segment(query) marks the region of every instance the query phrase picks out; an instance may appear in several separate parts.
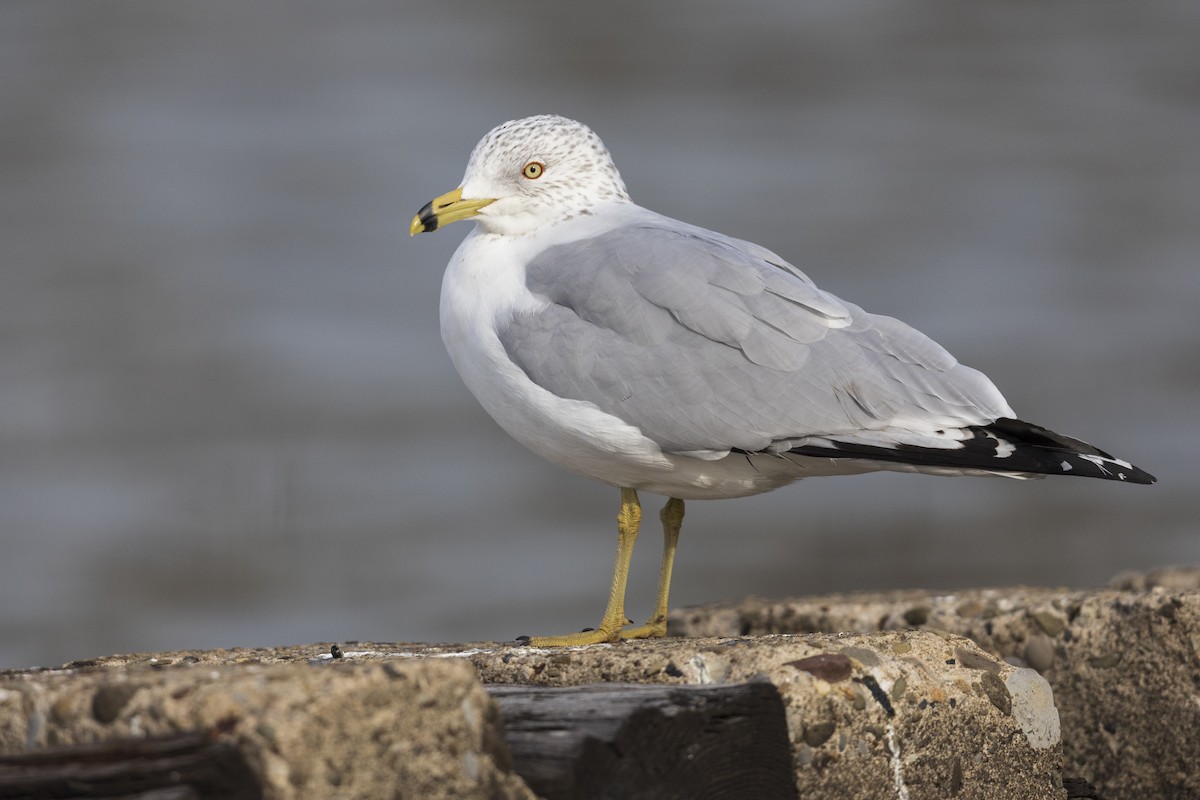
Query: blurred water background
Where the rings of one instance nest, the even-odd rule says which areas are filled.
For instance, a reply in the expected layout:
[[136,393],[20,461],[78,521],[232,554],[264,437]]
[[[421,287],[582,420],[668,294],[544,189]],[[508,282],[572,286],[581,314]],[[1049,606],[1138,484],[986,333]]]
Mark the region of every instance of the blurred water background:
[[[592,3],[251,3],[229,0],[5,0],[0,22],[0,667],[20,667],[122,651],[369,639],[452,641],[571,631],[599,620],[615,545],[616,491],[554,469],[505,437],[461,385],[438,338],[437,301],[443,267],[469,225],[410,240],[407,223],[421,204],[458,184],[471,148],[496,123],[533,113],[556,112],[588,122],[608,143],[635,199],[657,211],[767,245],[807,270],[824,289],[910,322],[995,379],[1022,417],[1105,447],[1160,476],[1155,488],[1069,480],[940,479],[893,474],[817,480],[748,500],[690,503],[671,597],[675,606],[730,598],[892,587],[1002,584],[1099,585],[1121,569],[1200,561],[1197,449],[1200,435],[1200,4],[1185,2],[944,3],[896,1]],[[628,609],[638,619],[651,608],[660,542],[650,528],[636,552]]]

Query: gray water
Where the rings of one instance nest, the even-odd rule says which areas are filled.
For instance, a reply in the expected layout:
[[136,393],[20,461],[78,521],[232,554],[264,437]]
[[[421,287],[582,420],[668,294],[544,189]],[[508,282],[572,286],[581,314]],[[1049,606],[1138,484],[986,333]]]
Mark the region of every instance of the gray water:
[[[1092,442],[1159,475],[1154,488],[1062,479],[1033,482],[889,475],[819,480],[746,500],[690,504],[676,571],[673,604],[880,587],[1103,583],[1118,570],[1200,561],[1196,468],[1200,371],[1200,5],[1185,2],[929,3],[918,2],[424,3],[261,4],[238,2],[6,0],[0,20],[0,667],[19,667],[121,651],[366,639],[450,641],[562,632],[595,623],[604,605],[613,548],[617,491],[558,471],[505,438],[462,387],[440,344],[436,311],[442,269],[468,225],[409,239],[406,225],[421,204],[458,184],[472,145],[497,122],[546,110],[585,120],[607,141],[635,199],[655,210],[767,245],[801,266],[825,289],[912,323],[994,378],[1022,417]],[[637,618],[650,610],[660,544],[651,530],[636,553],[628,609]]]

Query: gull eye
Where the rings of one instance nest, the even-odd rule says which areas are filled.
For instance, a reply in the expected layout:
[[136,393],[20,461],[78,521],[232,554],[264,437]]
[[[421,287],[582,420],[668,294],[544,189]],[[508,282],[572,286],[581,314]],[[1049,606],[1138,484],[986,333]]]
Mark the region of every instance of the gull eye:
[[545,168],[541,162],[531,161],[524,166],[522,172],[523,176],[528,179],[535,180],[541,177]]

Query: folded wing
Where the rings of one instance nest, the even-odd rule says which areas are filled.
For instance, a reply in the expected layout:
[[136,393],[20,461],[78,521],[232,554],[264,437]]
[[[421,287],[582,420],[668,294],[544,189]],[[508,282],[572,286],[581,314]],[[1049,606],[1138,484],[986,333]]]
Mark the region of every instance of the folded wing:
[[667,452],[721,455],[730,451],[779,452],[803,445],[810,439],[895,447],[906,442],[952,449],[961,446],[944,431],[987,424],[1013,413],[996,388],[983,374],[962,365],[927,336],[892,318],[870,314],[817,288],[803,273],[773,253],[754,245],[647,213],[645,222],[546,250],[527,266],[527,288],[548,302],[541,310],[519,313],[499,327],[499,335],[508,354],[532,380],[558,396],[586,401],[638,428]]

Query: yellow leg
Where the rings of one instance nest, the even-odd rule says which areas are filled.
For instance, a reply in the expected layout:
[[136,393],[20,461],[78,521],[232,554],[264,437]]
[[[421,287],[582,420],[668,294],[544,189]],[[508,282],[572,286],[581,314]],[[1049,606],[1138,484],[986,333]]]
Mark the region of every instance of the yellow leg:
[[629,639],[662,637],[666,635],[667,625],[668,597],[676,548],[684,515],[684,502],[677,498],[670,498],[661,511],[660,516],[662,523],[664,539],[663,553],[655,612],[644,625],[624,631],[621,638]]
[[528,643],[534,646],[575,646],[620,641],[621,630],[627,622],[624,612],[624,602],[628,573],[642,515],[641,508],[636,491],[629,488],[621,488],[621,508],[618,518],[618,546],[607,607],[598,629],[568,635],[529,638]]

